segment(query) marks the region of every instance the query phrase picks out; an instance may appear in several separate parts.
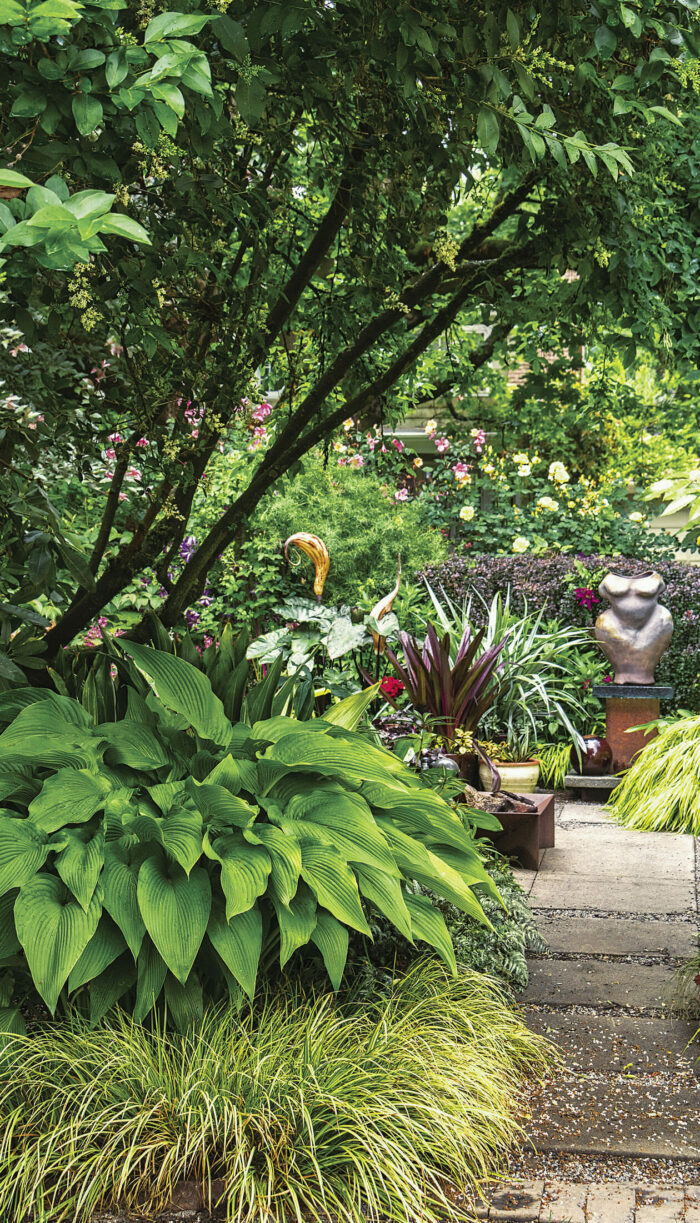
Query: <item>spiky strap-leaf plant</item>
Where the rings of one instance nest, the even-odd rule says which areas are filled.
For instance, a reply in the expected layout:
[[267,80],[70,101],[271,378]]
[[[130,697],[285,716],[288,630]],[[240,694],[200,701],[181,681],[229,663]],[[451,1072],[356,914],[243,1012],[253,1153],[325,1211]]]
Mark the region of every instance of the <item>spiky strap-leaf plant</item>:
[[[390,753],[370,743],[353,729],[375,690],[333,708],[327,717],[304,723],[280,714],[251,724],[230,721],[205,674],[172,654],[130,643],[122,647],[151,686],[145,697],[130,689],[124,720],[100,724],[74,699],[27,687],[0,696],[0,720],[10,721],[0,737],[0,955],[4,969],[28,973],[52,1013],[65,996],[85,997],[95,1023],[120,999],[142,1020],[162,996],[178,1023],[201,1013],[203,998],[253,996],[260,965],[285,964],[309,943],[321,954],[333,986],[340,987],[351,929],[370,934],[365,907],[374,904],[406,937],[431,943],[453,968],[455,955],[443,919],[426,897],[414,894],[409,881],[416,881],[485,922],[474,886],[495,890],[471,838],[452,809]],[[3,1012],[5,1028],[21,1027],[21,1015],[10,1007]],[[3,1002],[13,987],[6,981]]]

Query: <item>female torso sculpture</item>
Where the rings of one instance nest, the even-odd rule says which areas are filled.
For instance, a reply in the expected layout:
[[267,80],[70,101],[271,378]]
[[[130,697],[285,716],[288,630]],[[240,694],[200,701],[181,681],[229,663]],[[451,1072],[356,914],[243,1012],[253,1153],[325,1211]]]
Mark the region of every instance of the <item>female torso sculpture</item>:
[[673,630],[673,619],[668,609],[658,604],[658,598],[666,587],[662,577],[652,570],[632,576],[609,572],[599,586],[599,593],[612,604],[597,618],[594,635],[614,668],[614,683],[619,684],[653,685],[655,668],[669,644]]

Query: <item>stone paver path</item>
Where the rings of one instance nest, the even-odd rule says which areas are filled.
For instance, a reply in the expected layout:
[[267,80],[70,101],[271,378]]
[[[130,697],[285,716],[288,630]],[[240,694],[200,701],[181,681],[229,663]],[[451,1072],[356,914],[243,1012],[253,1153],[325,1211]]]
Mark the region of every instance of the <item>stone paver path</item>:
[[566,801],[557,812],[556,846],[543,852],[538,872],[517,871],[550,949],[547,955],[530,961],[531,980],[522,998],[527,1024],[559,1045],[565,1066],[532,1095],[528,1145],[511,1167],[512,1181],[500,1187],[479,1210],[479,1218],[547,1223],[700,1223],[700,1044],[691,1044],[699,1025],[673,1016],[668,1007],[676,967],[697,949],[698,905],[697,848],[691,836],[638,833],[617,826],[601,806]]

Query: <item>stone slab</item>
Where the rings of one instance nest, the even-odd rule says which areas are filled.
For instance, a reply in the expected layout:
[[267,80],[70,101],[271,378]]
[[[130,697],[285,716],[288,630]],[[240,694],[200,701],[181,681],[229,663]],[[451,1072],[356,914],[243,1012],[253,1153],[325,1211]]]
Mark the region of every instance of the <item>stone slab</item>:
[[663,699],[672,699],[675,689],[669,685],[639,685],[607,683],[609,684],[597,684],[593,686],[593,694],[600,699],[634,700]]
[[684,1217],[684,1190],[644,1189],[637,1189],[637,1195],[635,1223],[683,1223]]
[[538,914],[537,924],[552,953],[581,953],[590,955],[647,956],[668,956],[679,959],[687,959],[698,951],[698,931],[693,922],[636,919],[615,917],[568,917],[543,913]]
[[698,1028],[698,1023],[677,1019],[609,1013],[603,1014],[525,1010],[525,1020],[529,1028],[552,1041],[563,1053],[567,1070],[574,1073],[659,1074],[700,1072],[700,1037],[694,1041]]
[[664,833],[647,833],[630,830],[615,824],[595,829],[580,827],[558,829],[555,847],[546,849],[540,865],[540,872],[554,871],[604,877],[611,876],[634,876],[646,881],[652,872],[654,880],[667,877],[692,884],[695,872],[693,836]]
[[573,801],[565,801],[557,817],[558,822],[567,823],[598,824],[615,824],[612,814],[599,804]]
[[523,1182],[502,1185],[490,1198],[489,1220],[498,1220],[527,1221],[527,1223],[536,1223],[540,1215],[540,1203],[544,1187],[544,1181]]
[[695,891],[694,884],[689,881],[677,881],[667,877],[655,878],[652,862],[648,862],[645,877],[638,879],[631,876],[610,877],[595,875],[573,875],[560,871],[539,871],[530,892],[530,903],[534,908],[559,909],[597,910],[615,913],[678,914],[684,916],[696,912]]
[[537,1086],[530,1095],[532,1116],[528,1126],[529,1140],[535,1150],[586,1154],[693,1160],[700,1162],[700,1093],[695,1079],[687,1074],[654,1076],[590,1075],[562,1076]]
[[635,1193],[633,1187],[614,1184],[598,1184],[591,1187],[588,1194],[587,1207],[587,1223],[634,1223]]
[[588,959],[576,960],[544,959],[530,962],[530,982],[521,996],[522,1002],[557,1006],[581,1005],[607,1009],[617,1006],[660,1009],[670,995],[675,968],[664,964],[642,965],[617,961]]
[[569,789],[583,791],[589,791],[593,793],[599,793],[602,798],[617,787],[623,778],[613,775],[585,776],[574,773],[565,774],[564,785]]
[[685,1223],[700,1223],[700,1185],[694,1186],[687,1186],[685,1192]]
[[582,1183],[548,1182],[545,1186],[540,1212],[540,1223],[586,1223],[586,1218],[584,1210],[587,1194],[587,1186]]
[[512,873],[515,879],[523,889],[526,895],[529,895],[535,880],[538,872],[525,870],[521,868],[512,867]]

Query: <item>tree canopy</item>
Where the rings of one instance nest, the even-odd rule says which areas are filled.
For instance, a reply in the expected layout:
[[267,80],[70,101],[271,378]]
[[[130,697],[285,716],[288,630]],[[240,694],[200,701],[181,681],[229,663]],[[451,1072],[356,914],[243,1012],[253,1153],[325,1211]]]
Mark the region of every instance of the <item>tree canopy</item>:
[[[119,0],[0,0],[4,147],[0,181],[3,415],[0,424],[0,548],[5,558],[5,637],[37,594],[48,593],[64,610],[46,635],[46,658],[71,640],[146,566],[156,566],[166,593],[160,617],[175,626],[218,556],[238,537],[264,495],[347,418],[389,419],[417,398],[471,385],[488,362],[578,343],[604,329],[629,362],[640,343],[693,363],[699,356],[697,57],[697,0],[547,4],[541,0],[483,7],[470,0],[427,0],[419,6],[375,0],[232,1],[165,12]],[[229,501],[176,580],[168,576],[208,465],[222,447],[241,452]],[[88,497],[93,533],[87,557],[70,527]],[[251,413],[270,389],[277,393],[275,408],[251,441]]]

